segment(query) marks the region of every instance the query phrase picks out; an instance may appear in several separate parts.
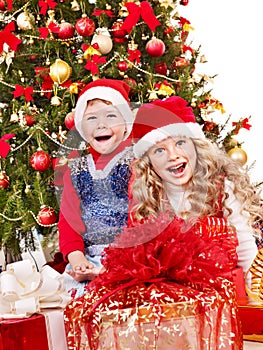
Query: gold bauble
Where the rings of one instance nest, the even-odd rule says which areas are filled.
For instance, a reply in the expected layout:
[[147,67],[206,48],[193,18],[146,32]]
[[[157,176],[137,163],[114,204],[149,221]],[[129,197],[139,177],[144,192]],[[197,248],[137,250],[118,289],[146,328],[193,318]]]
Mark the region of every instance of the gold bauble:
[[72,69],[68,64],[68,63],[60,59],[56,59],[56,60],[50,67],[50,72],[49,74],[51,78],[53,81],[59,83],[57,84],[62,84],[66,81],[68,80],[72,73]]
[[230,157],[235,161],[237,162],[242,166],[246,164],[247,160],[247,155],[245,151],[242,148],[238,147],[234,147],[227,152]]

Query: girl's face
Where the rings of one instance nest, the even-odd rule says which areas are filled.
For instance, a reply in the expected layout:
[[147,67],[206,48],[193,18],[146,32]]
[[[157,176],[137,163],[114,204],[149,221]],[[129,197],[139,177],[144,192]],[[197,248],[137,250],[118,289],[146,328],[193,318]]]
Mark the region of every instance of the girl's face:
[[193,142],[190,138],[182,137],[170,137],[166,139],[157,143],[149,149],[147,153],[154,170],[160,177],[164,181],[176,186],[184,186],[189,182],[193,175],[196,164],[196,151]]
[[126,131],[126,124],[124,119],[118,109],[111,104],[108,104],[101,100],[94,100],[89,103],[86,108],[82,121],[82,126],[84,133],[85,138],[92,148],[101,154],[109,154],[116,149],[123,139]]

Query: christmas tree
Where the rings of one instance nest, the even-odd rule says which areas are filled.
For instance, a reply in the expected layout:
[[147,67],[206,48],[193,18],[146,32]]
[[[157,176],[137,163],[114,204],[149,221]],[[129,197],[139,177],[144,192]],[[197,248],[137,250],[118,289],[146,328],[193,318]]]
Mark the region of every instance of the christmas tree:
[[[60,175],[68,157],[83,150],[83,142],[74,129],[74,108],[78,95],[88,82],[99,77],[122,79],[130,85],[131,89],[130,99],[134,105],[173,95],[178,95],[186,99],[193,108],[198,122],[202,125],[207,136],[245,163],[246,155],[233,138],[241,128],[249,129],[248,118],[237,121],[229,126],[229,117],[223,118],[220,125],[213,120],[212,112],[219,111],[225,113],[221,102],[212,96],[212,91],[208,87],[208,81],[214,77],[200,76],[195,72],[196,63],[206,63],[200,48],[194,50],[188,40],[188,32],[193,29],[189,20],[180,16],[180,7],[188,5],[188,0],[121,1],[117,0],[59,0],[40,0],[24,1],[0,0],[0,120],[1,124],[0,147],[0,244],[16,256],[21,252],[20,239],[25,240],[26,246],[34,246],[32,231],[35,227],[46,238],[52,237],[57,231],[57,221],[59,209],[59,197],[62,187]],[[54,167],[57,169],[54,182]]]

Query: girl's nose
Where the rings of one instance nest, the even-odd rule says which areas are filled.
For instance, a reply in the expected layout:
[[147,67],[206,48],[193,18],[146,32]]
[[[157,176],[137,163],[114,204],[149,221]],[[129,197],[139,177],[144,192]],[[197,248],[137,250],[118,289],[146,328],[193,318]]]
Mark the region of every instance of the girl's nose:
[[168,149],[167,151],[168,157],[169,160],[173,160],[177,159],[180,155],[178,149],[175,145],[171,145]]

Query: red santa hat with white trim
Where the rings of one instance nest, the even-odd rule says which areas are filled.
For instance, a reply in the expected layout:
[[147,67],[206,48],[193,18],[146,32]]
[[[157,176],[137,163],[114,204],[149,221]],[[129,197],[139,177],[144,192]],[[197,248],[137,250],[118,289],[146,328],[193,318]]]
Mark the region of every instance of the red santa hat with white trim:
[[136,143],[133,148],[134,154],[136,158],[143,156],[153,145],[171,136],[173,137],[182,136],[193,138],[205,138],[202,128],[197,122],[192,108],[187,105],[187,101],[178,96],[172,96],[163,100],[158,100],[142,105],[138,110],[133,128],[133,136]]
[[124,140],[128,138],[131,132],[133,125],[134,119],[134,115],[130,107],[130,103],[129,96],[130,88],[128,84],[123,81],[119,80],[102,78],[103,79],[98,79],[86,85],[86,87],[82,90],[77,102],[75,109],[75,126],[80,135],[85,139],[83,131],[81,122],[85,111],[87,106],[87,102],[95,99],[99,99],[111,102],[113,106],[117,108],[123,117],[126,123],[126,129],[127,129]]

